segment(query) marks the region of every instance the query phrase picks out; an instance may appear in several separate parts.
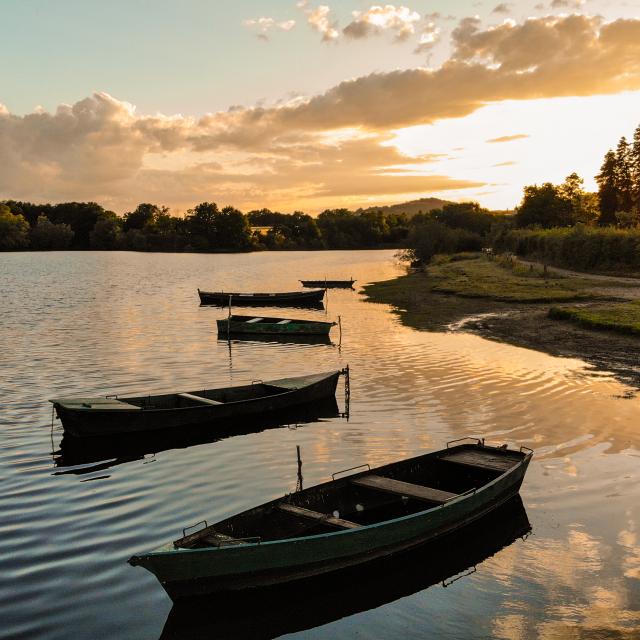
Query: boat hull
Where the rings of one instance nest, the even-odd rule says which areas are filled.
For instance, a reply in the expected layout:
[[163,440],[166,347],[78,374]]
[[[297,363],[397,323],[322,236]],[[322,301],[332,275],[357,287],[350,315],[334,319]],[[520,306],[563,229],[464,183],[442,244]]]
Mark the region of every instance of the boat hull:
[[352,289],[355,282],[355,280],[341,281],[343,280],[300,280],[303,287],[308,288],[343,288]]
[[[376,608],[426,589],[437,583],[449,584],[500,551],[532,531],[522,500],[517,496],[484,517],[464,528],[403,553],[394,554],[356,567],[287,585],[220,594],[215,597],[182,601],[173,605],[160,639],[245,638],[255,637],[255,629],[259,629],[263,638],[273,638],[322,626],[339,619]],[[296,602],[296,607],[282,608],[282,602]],[[249,610],[252,616],[244,615]]]
[[178,429],[187,426],[207,425],[213,428],[219,423],[245,416],[261,415],[279,411],[328,398],[334,397],[340,372],[336,371],[322,376],[316,376],[318,380],[300,387],[257,398],[235,402],[167,409],[133,409],[103,410],[92,408],[83,409],[69,408],[60,402],[52,401],[65,431],[76,437],[104,436],[111,434],[127,434]]
[[135,556],[129,561],[135,565],[141,565],[154,573],[170,597],[175,601],[214,593],[285,584],[338,571],[408,550],[457,530],[489,513],[517,494],[522,483],[531,456],[527,455],[510,471],[500,476],[472,494],[461,496],[442,505],[407,516],[350,530],[293,539],[227,547],[157,552],[142,556]]
[[297,335],[328,336],[334,323],[305,321],[292,321],[286,324],[270,323],[258,323],[250,324],[246,322],[230,321],[221,319],[217,321],[218,334],[223,336],[239,334],[246,335],[282,335],[280,336]]
[[228,306],[231,300],[231,306],[316,306],[320,304],[324,298],[325,292],[324,288],[319,290],[295,292],[273,293],[261,293],[207,292],[198,290],[201,304],[205,305]]

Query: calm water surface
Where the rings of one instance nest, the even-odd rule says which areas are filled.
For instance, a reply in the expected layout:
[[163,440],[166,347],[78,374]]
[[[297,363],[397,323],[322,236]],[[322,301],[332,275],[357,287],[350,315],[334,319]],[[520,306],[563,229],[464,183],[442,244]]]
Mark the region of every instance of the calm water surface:
[[[533,532],[479,564],[477,572],[444,589],[437,585],[297,633],[304,638],[640,638],[640,400],[609,373],[594,370],[578,360],[561,359],[460,333],[426,333],[403,327],[388,307],[365,302],[358,292],[330,291],[327,315],[343,318],[343,346],[217,341],[214,322],[227,311],[198,306],[196,287],[247,290],[297,290],[299,277],[354,277],[361,284],[394,277],[400,271],[389,251],[344,252],[207,255],[112,253],[21,253],[0,255],[0,388],[2,394],[0,466],[0,636],[16,638],[159,638],[172,605],[152,574],[125,564],[129,555],[178,537],[183,527],[204,518],[213,521],[291,491],[296,483],[295,446],[301,445],[306,485],[326,480],[332,472],[366,462],[378,465],[442,446],[455,437],[474,436],[533,447],[536,452],[521,493]],[[331,418],[190,446],[68,466],[60,452],[62,433],[58,420],[51,429],[50,397],[77,394],[160,392],[233,384],[339,368],[349,363],[352,371],[351,419]],[[322,319],[324,312],[306,310],[294,314]],[[297,603],[283,602],[284,614]]]

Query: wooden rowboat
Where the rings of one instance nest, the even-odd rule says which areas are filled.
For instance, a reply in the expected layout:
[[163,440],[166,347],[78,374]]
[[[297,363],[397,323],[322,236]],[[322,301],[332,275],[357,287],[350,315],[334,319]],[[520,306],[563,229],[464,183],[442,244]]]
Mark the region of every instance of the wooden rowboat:
[[243,334],[308,335],[328,335],[335,322],[320,322],[311,320],[253,316],[232,315],[228,318],[217,320],[218,335]]
[[308,306],[319,305],[323,300],[325,293],[324,289],[308,291],[285,292],[275,293],[250,293],[228,292],[206,292],[198,289],[201,304],[206,305],[228,306],[231,302],[231,306]]
[[[166,621],[160,640],[199,640],[203,638],[265,640],[318,627],[342,618],[379,607],[439,584],[445,588],[481,568],[484,561],[530,533],[531,525],[520,497],[515,496],[503,505],[463,528],[406,552],[396,554],[349,569],[289,585],[221,594],[204,599],[199,598],[175,603]],[[428,605],[431,596],[438,599],[438,593],[420,593],[420,601]],[[283,607],[285,602],[295,602],[295,606]]]
[[338,479],[322,484],[280,498],[226,519],[187,535],[185,530],[180,538],[155,550],[135,555],[128,562],[134,566],[143,566],[156,576],[171,598],[175,600],[206,594],[288,583],[341,570],[412,548],[458,529],[483,516],[518,493],[533,452],[523,447],[519,450],[488,446],[479,441],[475,444],[462,444]]
[[339,376],[343,373],[348,376],[348,368],[344,370],[264,382],[258,380],[249,385],[157,395],[92,398],[82,397],[55,399],[51,400],[66,432],[78,437],[180,429],[186,426],[207,425],[214,427],[220,421],[252,415],[262,415],[334,396]]
[[346,417],[346,413],[342,413],[334,396],[279,411],[273,411],[263,415],[254,415],[215,421],[215,430],[206,425],[186,426],[179,429],[169,429],[153,433],[153,439],[146,432],[77,438],[66,431],[59,442],[59,449],[52,452],[54,464],[59,470],[54,475],[72,474],[80,475],[111,467],[152,454],[171,449],[181,449],[199,445],[213,443],[236,436],[258,433],[267,430],[294,425],[298,428],[331,419]]
[[356,281],[352,279],[348,280],[300,280],[303,287],[310,288],[353,288],[353,286]]

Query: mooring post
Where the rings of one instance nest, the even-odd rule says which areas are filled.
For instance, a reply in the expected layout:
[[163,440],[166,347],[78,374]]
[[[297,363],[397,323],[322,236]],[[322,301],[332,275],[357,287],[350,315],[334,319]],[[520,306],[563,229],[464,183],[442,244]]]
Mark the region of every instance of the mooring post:
[[339,334],[339,346],[341,346],[342,338],[342,330],[341,317],[339,314],[338,318]]
[[350,396],[350,370],[348,364],[341,372],[345,377],[345,385],[344,389],[345,395],[345,412],[347,419],[349,418]]
[[227,329],[227,333],[228,341],[230,338],[230,327],[232,308],[231,310],[232,304],[232,297],[230,294],[228,304],[228,316]]
[[297,479],[296,492],[302,491],[303,487],[302,465],[301,452],[300,445],[296,445],[297,455]]

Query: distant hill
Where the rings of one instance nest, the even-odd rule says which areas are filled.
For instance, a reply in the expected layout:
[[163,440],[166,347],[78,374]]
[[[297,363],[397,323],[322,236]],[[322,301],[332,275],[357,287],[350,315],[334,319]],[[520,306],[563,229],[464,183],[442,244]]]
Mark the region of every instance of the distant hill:
[[424,198],[394,205],[382,206],[375,206],[358,209],[359,212],[382,211],[385,215],[405,213],[409,218],[420,212],[426,213],[432,210],[441,208],[452,201],[449,201],[431,197],[432,198]]

